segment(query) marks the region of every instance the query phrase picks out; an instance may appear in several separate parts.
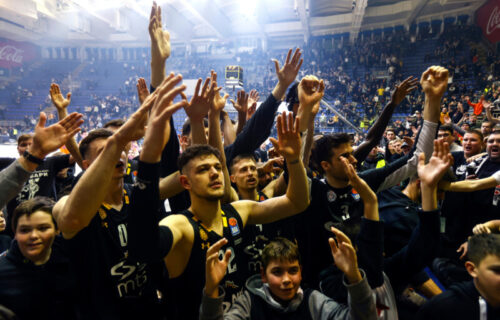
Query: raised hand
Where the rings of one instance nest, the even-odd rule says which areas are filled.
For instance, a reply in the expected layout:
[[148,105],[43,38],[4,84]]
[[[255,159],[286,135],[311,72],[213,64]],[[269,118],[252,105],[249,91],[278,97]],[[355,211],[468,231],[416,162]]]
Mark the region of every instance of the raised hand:
[[211,71],[211,85],[209,90],[209,94],[212,98],[212,102],[210,108],[210,112],[219,113],[225,106],[227,99],[230,96],[226,93],[222,97],[219,92],[221,91],[222,87],[217,87],[217,73],[213,71]]
[[250,92],[248,100],[248,105],[252,106],[255,102],[255,105],[259,100],[260,97],[258,91],[254,89],[253,88]]
[[252,117],[256,110],[257,105],[258,104],[254,103],[248,107],[247,111],[246,116],[247,121]]
[[291,57],[292,49],[289,50],[284,64],[280,69],[279,61],[275,59],[271,60],[274,62],[277,76],[280,83],[287,87],[294,81],[303,62],[303,59],[300,59],[301,55],[300,49],[298,47],[294,53],[292,59]]
[[232,99],[230,100],[233,105],[233,107],[237,110],[239,114],[243,114],[246,116],[249,103],[250,99],[248,94],[243,90],[242,90],[237,93],[237,98],[236,102]]
[[359,282],[362,278],[358,267],[357,258],[356,252],[349,238],[341,231],[331,226],[331,231],[335,234],[336,240],[333,238],[329,238],[329,244],[331,249],[331,253],[334,259],[335,264],[346,276],[350,284]]
[[453,158],[449,151],[449,147],[448,143],[440,139],[434,140],[434,151],[431,157],[426,165],[425,162],[425,156],[422,152],[419,156],[418,169],[418,175],[421,183],[429,187],[433,188],[437,187],[439,181],[453,162]]
[[224,238],[209,247],[206,253],[206,257],[205,294],[211,297],[218,297],[218,288],[219,284],[222,280],[226,274],[228,263],[231,256],[231,252],[229,249],[225,251],[223,258],[219,260],[219,253],[222,247],[227,244],[228,241]]
[[154,1],[151,11],[149,25],[149,31],[151,42],[151,56],[153,61],[163,62],[169,57],[171,52],[170,39],[170,35],[168,31],[162,29],[161,11],[161,7],[157,5]]
[[149,91],[144,78],[139,78],[136,85],[138,94],[138,98],[141,105],[143,103],[149,94]]
[[56,83],[52,83],[50,89],[50,96],[53,103],[55,107],[59,110],[67,108],[71,101],[71,92],[68,92],[66,98],[63,96],[58,85]]
[[420,83],[426,96],[430,99],[435,100],[440,100],[447,88],[448,82],[448,69],[438,66],[431,66],[422,74],[421,78]]
[[[200,88],[202,81],[201,77],[197,82],[195,89],[194,94],[191,100],[184,108],[186,113],[191,120],[191,121],[202,120],[208,113],[211,104],[212,96],[209,90],[210,78],[206,78],[200,93]],[[185,101],[188,98],[182,92],[181,95]]]
[[307,108],[308,110],[312,110],[314,106],[320,102],[324,95],[324,90],[325,88],[323,80],[320,80],[314,76],[305,76],[301,81],[299,85],[298,90],[299,101],[301,106]]
[[278,140],[273,138],[269,138],[274,147],[275,150],[289,162],[297,160],[300,157],[301,141],[299,129],[300,121],[299,117],[295,117],[295,124],[293,120],[293,115],[290,113],[283,112],[277,119],[277,126]]
[[183,80],[181,75],[174,76],[170,75],[163,82],[155,91],[157,95],[149,117],[149,122],[145,136],[144,145],[140,157],[142,161],[152,163],[159,162],[161,158],[161,153],[169,138],[170,134],[170,119],[173,113],[184,106],[188,104],[186,99],[174,104],[173,103],[174,98],[186,89],[186,85],[176,86]]
[[463,260],[466,256],[468,252],[468,243],[467,241],[463,243],[462,243],[458,249],[457,248],[457,253],[461,253],[461,256],[458,258],[461,260]]
[[476,234],[487,233],[491,233],[491,231],[489,227],[485,224],[477,224],[473,229],[473,233]]
[[417,88],[418,83],[418,79],[417,79],[412,76],[410,76],[398,85],[396,87],[391,97],[392,102],[396,105],[399,105],[403,100],[406,96],[408,94]]
[[41,111],[39,120],[35,128],[32,145],[28,149],[29,153],[37,157],[42,159],[47,155],[65,144],[73,136],[80,131],[79,126],[83,123],[82,114],[77,113],[73,113],[56,123],[48,127],[45,127],[47,117],[45,113]]
[[357,175],[356,171],[354,167],[347,158],[341,156],[340,158],[344,171],[349,179],[349,183],[358,193],[364,202],[372,201],[376,201],[377,199],[376,195],[367,183]]

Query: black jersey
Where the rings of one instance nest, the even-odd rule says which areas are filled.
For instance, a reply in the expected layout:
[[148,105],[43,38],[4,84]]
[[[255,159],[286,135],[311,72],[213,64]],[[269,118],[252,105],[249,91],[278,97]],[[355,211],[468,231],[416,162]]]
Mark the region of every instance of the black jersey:
[[228,248],[231,252],[231,256],[228,264],[226,276],[220,283],[225,292],[224,310],[228,311],[232,303],[241,292],[244,286],[246,279],[242,272],[243,268],[244,257],[242,252],[243,242],[243,223],[237,211],[231,205],[227,204],[222,206],[223,235],[221,236],[215,232],[205,227],[191,212],[187,210],[180,213],[187,217],[194,231],[194,240],[189,260],[183,273],[179,277],[168,280],[166,302],[168,310],[169,319],[198,319],[199,310],[201,303],[202,293],[205,283],[205,270],[206,252],[209,247],[224,237],[229,241],[220,251],[221,258]]
[[142,263],[128,261],[128,246],[127,224],[129,200],[131,189],[129,185],[125,185],[122,208],[119,212],[107,204],[103,204],[88,226],[80,231],[76,236],[69,240],[71,261],[77,271],[79,294],[79,309],[84,319],[129,319],[144,316],[144,309],[148,309],[151,314],[157,312],[157,302],[156,293],[153,283],[153,274],[152,266]]

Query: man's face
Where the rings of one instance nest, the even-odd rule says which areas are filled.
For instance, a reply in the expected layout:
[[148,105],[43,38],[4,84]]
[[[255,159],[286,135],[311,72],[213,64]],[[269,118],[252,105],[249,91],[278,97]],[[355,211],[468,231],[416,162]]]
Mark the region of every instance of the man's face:
[[390,141],[395,139],[395,135],[394,131],[387,131],[386,134],[387,139]]
[[19,143],[17,147],[18,152],[20,156],[23,156],[24,153],[31,145],[33,141],[33,139],[31,138],[26,140],[25,140]]
[[234,164],[232,170],[231,181],[236,184],[238,189],[252,189],[257,188],[258,184],[258,177],[256,165],[255,161],[251,159],[242,159]]
[[19,248],[24,257],[34,262],[42,261],[50,252],[52,244],[56,234],[56,230],[51,214],[41,211],[36,211],[28,217],[27,215],[21,216],[18,221],[17,227],[15,231],[15,238],[18,242]]
[[265,170],[261,169],[258,169],[258,178],[259,188],[262,189],[268,185],[272,180],[272,177],[270,173]]
[[299,288],[302,279],[301,274],[301,268],[297,260],[292,262],[286,261],[274,260],[269,263],[266,268],[266,269],[261,272],[262,283],[267,283],[274,298],[279,302],[285,303],[288,302],[294,298]]
[[186,178],[182,185],[196,196],[200,198],[211,200],[220,200],[224,195],[224,181],[223,177],[222,166],[219,160],[216,156],[211,154],[195,158],[189,161],[183,170],[186,173],[180,176]]
[[401,153],[401,143],[402,145],[401,141],[395,141],[393,145],[394,145],[394,150],[395,148],[396,153],[399,153],[397,154]]
[[[500,302],[500,257],[496,255],[490,254],[480,261],[479,265],[471,268],[473,270],[467,269],[473,278],[475,284],[479,290],[489,302],[498,305]],[[471,262],[466,262],[472,264]]]
[[[105,148],[107,139],[105,138],[98,138],[91,142],[88,150],[84,160],[84,165],[85,169],[86,169],[95,162],[98,157]],[[125,151],[122,151],[120,158],[116,164],[115,169],[113,174],[113,178],[122,178],[126,175],[127,162],[128,160]]]
[[500,133],[493,133],[495,134],[490,134],[487,141],[486,150],[491,161],[498,162],[500,162]]
[[353,149],[350,143],[344,143],[337,147],[338,148],[333,148],[333,155],[330,161],[322,161],[321,165],[326,175],[331,177],[331,178],[345,182],[347,182],[348,178],[341,160],[341,157],[345,157],[349,162],[355,166],[357,161],[352,154]]
[[481,131],[484,137],[488,136],[491,133],[492,129],[492,127],[490,123],[488,122],[483,122],[481,125]]
[[480,153],[482,149],[483,144],[479,136],[473,133],[465,133],[463,141],[463,145],[464,153],[465,157],[468,158],[475,155]]
[[438,133],[438,137],[439,139],[443,139],[446,142],[451,145],[454,141],[455,139],[454,137],[449,131],[445,130],[439,130]]

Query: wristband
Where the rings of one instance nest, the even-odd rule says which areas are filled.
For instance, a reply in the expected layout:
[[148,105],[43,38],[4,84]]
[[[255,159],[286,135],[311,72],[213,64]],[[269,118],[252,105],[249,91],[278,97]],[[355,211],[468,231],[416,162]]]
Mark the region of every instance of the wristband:
[[497,184],[500,184],[500,170],[496,172],[491,176],[496,179]]
[[36,164],[40,165],[43,164],[44,161],[45,160],[34,156],[31,154],[26,150],[23,154],[23,157],[29,161]]

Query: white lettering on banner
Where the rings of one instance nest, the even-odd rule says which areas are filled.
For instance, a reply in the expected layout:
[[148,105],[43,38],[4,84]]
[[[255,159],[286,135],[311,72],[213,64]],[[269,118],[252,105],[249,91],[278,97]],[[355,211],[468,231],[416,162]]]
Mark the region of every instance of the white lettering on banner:
[[489,35],[495,31],[496,29],[500,28],[500,12],[498,8],[498,6],[496,6],[493,10],[488,20],[488,23],[486,27],[486,31],[487,35]]
[[0,60],[10,61],[16,63],[21,64],[23,60],[23,55],[21,54],[25,51],[24,50],[16,48],[16,47],[9,45],[5,45],[2,47],[0,47]]

